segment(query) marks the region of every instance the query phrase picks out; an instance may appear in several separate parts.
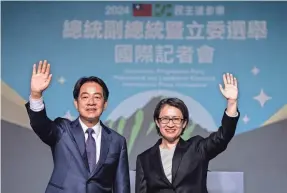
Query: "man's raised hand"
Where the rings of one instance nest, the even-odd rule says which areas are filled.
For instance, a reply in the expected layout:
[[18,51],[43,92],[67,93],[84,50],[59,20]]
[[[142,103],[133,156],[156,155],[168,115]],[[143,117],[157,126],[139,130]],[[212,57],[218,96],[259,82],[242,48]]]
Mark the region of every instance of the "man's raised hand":
[[34,98],[39,98],[42,96],[42,92],[48,87],[51,81],[52,75],[51,73],[50,75],[50,64],[47,64],[47,62],[45,59],[44,62],[40,61],[38,65],[38,70],[36,64],[33,65],[33,70],[31,80],[31,96]]

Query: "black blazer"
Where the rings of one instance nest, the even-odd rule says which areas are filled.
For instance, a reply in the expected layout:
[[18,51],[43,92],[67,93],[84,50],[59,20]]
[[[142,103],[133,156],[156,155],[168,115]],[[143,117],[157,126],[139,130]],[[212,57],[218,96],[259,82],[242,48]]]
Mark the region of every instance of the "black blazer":
[[205,138],[197,135],[185,141],[181,138],[175,150],[172,162],[172,182],[171,184],[164,173],[163,166],[161,160],[159,146],[161,143],[161,139],[151,148],[138,155],[136,165],[136,193],[207,193],[206,181],[209,161],[225,150],[228,144],[233,137],[234,136],[237,124],[240,115],[238,111],[238,117],[228,117],[225,112],[222,119],[222,126],[220,126],[217,132],[212,133],[209,137]]

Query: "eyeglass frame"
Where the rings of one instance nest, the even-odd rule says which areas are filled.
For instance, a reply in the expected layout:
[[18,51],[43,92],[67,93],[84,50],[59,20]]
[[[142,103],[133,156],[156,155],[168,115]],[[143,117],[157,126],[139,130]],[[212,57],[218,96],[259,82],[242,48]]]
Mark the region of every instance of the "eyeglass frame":
[[[161,124],[169,124],[169,123],[171,120],[173,124],[179,124],[184,123],[182,122],[186,119],[175,117],[171,117],[173,118],[167,117],[159,117],[158,119]],[[175,123],[174,121],[175,119],[179,119],[181,121],[179,123]],[[164,119],[168,119],[168,122],[164,123],[161,121]]]

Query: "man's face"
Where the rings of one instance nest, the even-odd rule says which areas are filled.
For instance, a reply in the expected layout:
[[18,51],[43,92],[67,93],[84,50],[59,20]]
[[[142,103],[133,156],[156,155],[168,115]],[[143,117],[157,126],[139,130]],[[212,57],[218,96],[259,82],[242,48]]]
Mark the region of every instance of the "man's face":
[[78,99],[74,101],[74,104],[79,113],[81,117],[82,118],[87,121],[92,121],[99,120],[99,118],[106,107],[107,106],[107,102],[105,102],[102,87],[98,84],[94,82],[88,82],[84,84],[83,84],[80,90]]
[[177,108],[172,106],[166,105],[161,109],[161,111],[159,117],[159,118],[156,122],[157,126],[160,128],[160,132],[163,138],[169,142],[171,142],[171,143],[178,139],[179,139],[183,129],[186,125],[186,121],[183,120],[183,116],[181,111]]

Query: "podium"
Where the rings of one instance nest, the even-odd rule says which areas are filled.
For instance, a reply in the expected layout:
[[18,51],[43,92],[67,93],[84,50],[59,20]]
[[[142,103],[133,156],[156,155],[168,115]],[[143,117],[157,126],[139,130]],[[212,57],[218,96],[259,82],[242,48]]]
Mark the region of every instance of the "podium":
[[[207,179],[207,188],[209,193],[244,193],[244,187],[243,172],[219,172],[213,171],[215,172],[208,172]],[[130,175],[131,193],[135,193],[135,171],[130,171]]]

